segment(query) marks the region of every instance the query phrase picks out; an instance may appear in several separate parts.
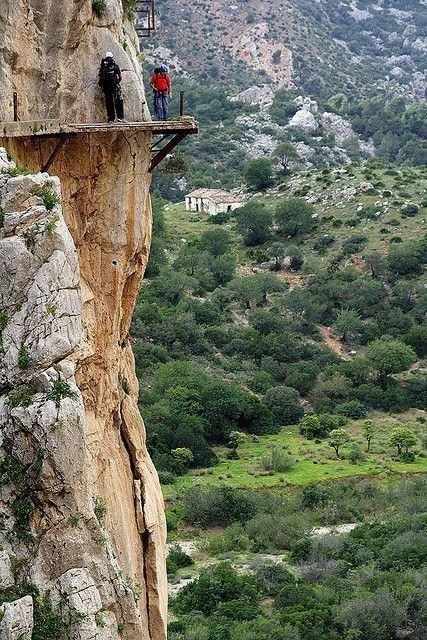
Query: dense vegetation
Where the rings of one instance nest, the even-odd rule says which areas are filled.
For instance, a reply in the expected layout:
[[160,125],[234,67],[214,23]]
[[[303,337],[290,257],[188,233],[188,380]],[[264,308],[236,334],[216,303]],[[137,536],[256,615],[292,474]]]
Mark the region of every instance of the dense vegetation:
[[[177,71],[183,69],[207,83],[221,82],[230,90],[242,90],[253,84],[263,85],[275,80],[268,72],[272,57],[279,70],[281,65],[280,55],[283,45],[292,51],[293,79],[300,91],[322,97],[338,90],[361,97],[377,91],[389,95],[409,95],[415,73],[424,71],[425,50],[420,43],[426,24],[424,4],[418,0],[389,0],[373,5],[365,0],[346,1],[326,0],[314,3],[309,0],[254,0],[236,1],[233,5],[195,0],[191,6],[167,0],[158,0],[156,6],[162,27],[154,35],[154,45],[168,48],[173,54],[172,62]],[[233,44],[240,42],[245,35],[257,48],[258,65],[251,63],[250,56],[240,56]],[[267,32],[258,26],[268,23]],[[199,42],[203,41],[203,56]]]
[[[227,527],[221,534],[210,535],[203,544],[206,553],[217,561],[200,570],[200,576],[182,589],[170,605],[176,618],[169,626],[170,640],[266,640],[340,640],[345,637],[360,640],[394,640],[403,636],[415,640],[425,637],[427,625],[426,577],[426,480],[414,478],[410,480],[381,483],[368,480],[321,485],[308,485],[295,494],[241,494],[228,489],[211,489],[204,493],[188,491],[183,508],[188,520],[201,524],[201,511],[213,514],[208,523]],[[312,532],[313,523],[364,520],[345,534]],[[286,555],[276,555],[268,559],[251,555],[260,551]],[[203,509],[204,499],[212,509]]]
[[[161,0],[157,4],[165,30],[155,36],[155,43],[169,47],[176,94],[185,90],[187,112],[200,122],[200,135],[185,141],[154,178],[154,219],[156,227],[148,271],[135,313],[132,330],[140,390],[141,411],[147,425],[148,445],[164,486],[169,534],[175,540],[200,537],[195,561],[175,545],[167,561],[171,582],[194,578],[172,601],[171,640],[388,640],[425,638],[427,624],[425,476],[397,479],[395,474],[425,473],[427,440],[426,233],[426,108],[418,81],[424,54],[415,42],[425,20],[421,2],[335,2],[247,2],[224,7],[200,0],[191,8]],[[292,51],[294,89],[276,89],[266,72],[233,58],[229,43],[249,31],[259,59],[280,63],[281,50],[266,52],[266,43],[285,43]],[[177,202],[198,186],[244,190],[252,194],[240,210],[213,218],[185,212]],[[270,85],[276,93],[269,106],[244,103],[243,88]],[[311,134],[287,125],[304,100],[315,122]],[[354,523],[346,534],[316,533],[315,527]],[[257,35],[256,24],[268,21],[267,37]],[[206,54],[201,58],[195,31],[203,37]]]
[[[166,225],[161,200],[155,200],[155,235],[147,279],[139,296],[132,327],[137,368],[141,381],[141,410],[148,427],[148,444],[158,470],[178,475],[193,467],[205,467],[216,463],[215,445],[226,445],[235,450],[229,439],[233,432],[259,435],[276,433],[285,425],[299,424],[302,435],[323,439],[352,420],[367,418],[372,410],[401,413],[409,409],[426,409],[426,377],[421,367],[407,371],[427,353],[425,274],[427,237],[412,232],[420,224],[426,202],[419,200],[418,189],[424,184],[421,172],[400,173],[373,162],[366,167],[310,175],[304,183],[310,194],[321,193],[315,206],[292,194],[302,191],[291,179],[285,186],[289,194],[278,198],[249,200],[231,219],[221,216],[208,221],[205,216],[184,212],[179,206],[168,208]],[[351,175],[372,179],[368,189],[342,212],[324,195],[342,179],[347,185]],[[423,425],[412,421],[406,426],[419,444]],[[304,427],[304,413],[327,426]],[[176,229],[177,215],[182,225],[183,241],[179,241],[168,225]],[[399,449],[398,456],[410,463],[415,453]],[[331,349],[323,340],[329,335],[336,339],[339,349]],[[416,199],[397,197],[409,188]],[[388,237],[389,229],[399,229],[399,236]],[[384,188],[396,180],[393,192]],[[380,202],[386,193],[387,207]]]

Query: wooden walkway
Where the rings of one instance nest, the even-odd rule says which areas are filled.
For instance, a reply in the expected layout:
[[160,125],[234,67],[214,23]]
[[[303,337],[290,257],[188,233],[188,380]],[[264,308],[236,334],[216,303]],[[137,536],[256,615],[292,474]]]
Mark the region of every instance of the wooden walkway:
[[183,133],[190,134],[198,132],[198,126],[196,121],[191,116],[183,116],[176,120],[160,121],[139,122],[90,123],[73,123],[61,122],[58,120],[47,120],[27,122],[16,122],[0,123],[0,138],[44,136],[52,136],[64,134],[105,132],[131,130],[132,131],[149,131],[155,134],[165,134]]
[[81,134],[89,134],[119,132],[132,132],[145,131],[161,137],[151,145],[152,156],[149,168],[150,173],[188,134],[198,134],[198,124],[191,116],[182,116],[176,120],[140,122],[120,122],[116,121],[112,123],[69,123],[56,120],[45,120],[41,121],[0,123],[0,140],[14,138],[55,138],[59,141],[50,156],[41,169],[43,171],[47,171],[62,147],[70,136]]

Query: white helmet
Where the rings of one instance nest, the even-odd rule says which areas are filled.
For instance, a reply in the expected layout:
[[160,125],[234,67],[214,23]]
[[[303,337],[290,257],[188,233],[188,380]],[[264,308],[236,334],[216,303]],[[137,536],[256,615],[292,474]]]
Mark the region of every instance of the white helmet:
[[107,51],[105,55],[105,58],[111,57],[112,58],[114,57],[112,52],[108,51]]

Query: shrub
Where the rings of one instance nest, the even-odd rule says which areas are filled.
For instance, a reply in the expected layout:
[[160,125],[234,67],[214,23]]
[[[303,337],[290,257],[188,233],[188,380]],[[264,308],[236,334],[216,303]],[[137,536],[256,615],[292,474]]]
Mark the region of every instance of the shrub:
[[184,496],[182,517],[188,523],[203,527],[214,526],[226,526],[234,522],[244,522],[250,518],[254,512],[254,504],[250,497],[244,492],[227,486],[202,489],[189,489]]
[[310,508],[316,507],[325,503],[330,499],[330,490],[326,487],[321,486],[313,484],[308,484],[302,489],[301,494],[301,504],[302,508]]
[[354,443],[350,448],[346,456],[346,458],[351,461],[350,462],[354,464],[358,464],[362,463],[366,460],[366,456],[359,444]]
[[364,404],[357,400],[353,400],[336,405],[336,412],[348,418],[353,419],[357,419],[365,417],[367,412],[366,408]]
[[161,484],[164,485],[171,485],[175,483],[176,481],[176,475],[170,471],[166,470],[159,470],[158,475],[159,473],[159,479]]
[[56,194],[51,185],[47,184],[46,185],[35,190],[35,195],[41,198],[46,209],[46,210],[51,211],[56,205],[60,203],[60,197]]
[[18,352],[18,365],[21,369],[25,369],[28,367],[29,363],[29,358],[27,350],[23,342],[22,341]]
[[183,568],[194,564],[194,560],[187,554],[183,551],[179,545],[174,545],[169,551],[167,558],[167,573],[175,573],[179,568]]
[[406,344],[412,347],[416,353],[420,358],[427,355],[427,325],[418,325],[413,327],[403,336],[402,341]]
[[342,246],[342,250],[345,255],[349,255],[360,252],[363,248],[367,241],[367,237],[363,235],[359,234],[354,234],[348,237],[344,242]]
[[276,382],[271,374],[265,371],[261,370],[256,372],[253,377],[249,384],[250,389],[256,392],[262,394],[266,392],[270,388],[276,386]]
[[37,390],[31,385],[20,385],[14,389],[9,392],[8,397],[8,403],[11,408],[20,407],[27,407],[31,405],[35,394]]
[[256,605],[259,596],[257,591],[255,578],[247,575],[240,575],[228,564],[224,562],[201,570],[199,578],[187,585],[180,591],[173,604],[173,609],[181,613],[190,613],[194,611],[199,611],[206,615],[211,615],[224,603],[238,602],[242,611],[249,605]]
[[246,523],[245,528],[246,533],[252,541],[252,550],[255,552],[265,551],[270,552],[288,549],[291,549],[294,540],[307,535],[310,525],[302,514],[297,514],[283,515],[279,513],[259,513]]
[[136,0],[123,0],[123,14],[125,18],[132,21],[134,18],[136,7]]
[[295,584],[295,577],[285,566],[278,564],[272,563],[270,564],[263,564],[256,569],[255,575],[260,585],[262,592],[267,595],[274,596],[278,589],[285,584]]
[[418,213],[419,209],[417,205],[410,203],[409,203],[402,206],[401,211],[403,217],[412,217],[416,215]]
[[285,472],[291,470],[295,465],[295,459],[286,451],[281,450],[274,446],[269,457],[263,458],[261,461],[261,465],[266,471],[281,472]]
[[106,8],[106,0],[92,0],[92,9],[95,14],[100,18],[104,16]]

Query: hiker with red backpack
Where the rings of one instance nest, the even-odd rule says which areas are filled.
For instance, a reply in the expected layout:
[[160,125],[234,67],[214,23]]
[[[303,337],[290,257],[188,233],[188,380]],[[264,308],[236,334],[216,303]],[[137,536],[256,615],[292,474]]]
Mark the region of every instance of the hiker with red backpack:
[[104,58],[101,61],[99,72],[99,80],[98,84],[102,88],[105,98],[108,122],[112,124],[116,119],[120,122],[124,122],[124,115],[123,98],[121,88],[121,71],[119,66],[115,61],[112,52],[107,51]]
[[155,115],[158,120],[166,120],[168,111],[169,101],[171,94],[171,80],[169,75],[167,66],[163,64],[161,66],[155,69],[150,80],[150,86],[152,87],[154,94],[154,109]]

